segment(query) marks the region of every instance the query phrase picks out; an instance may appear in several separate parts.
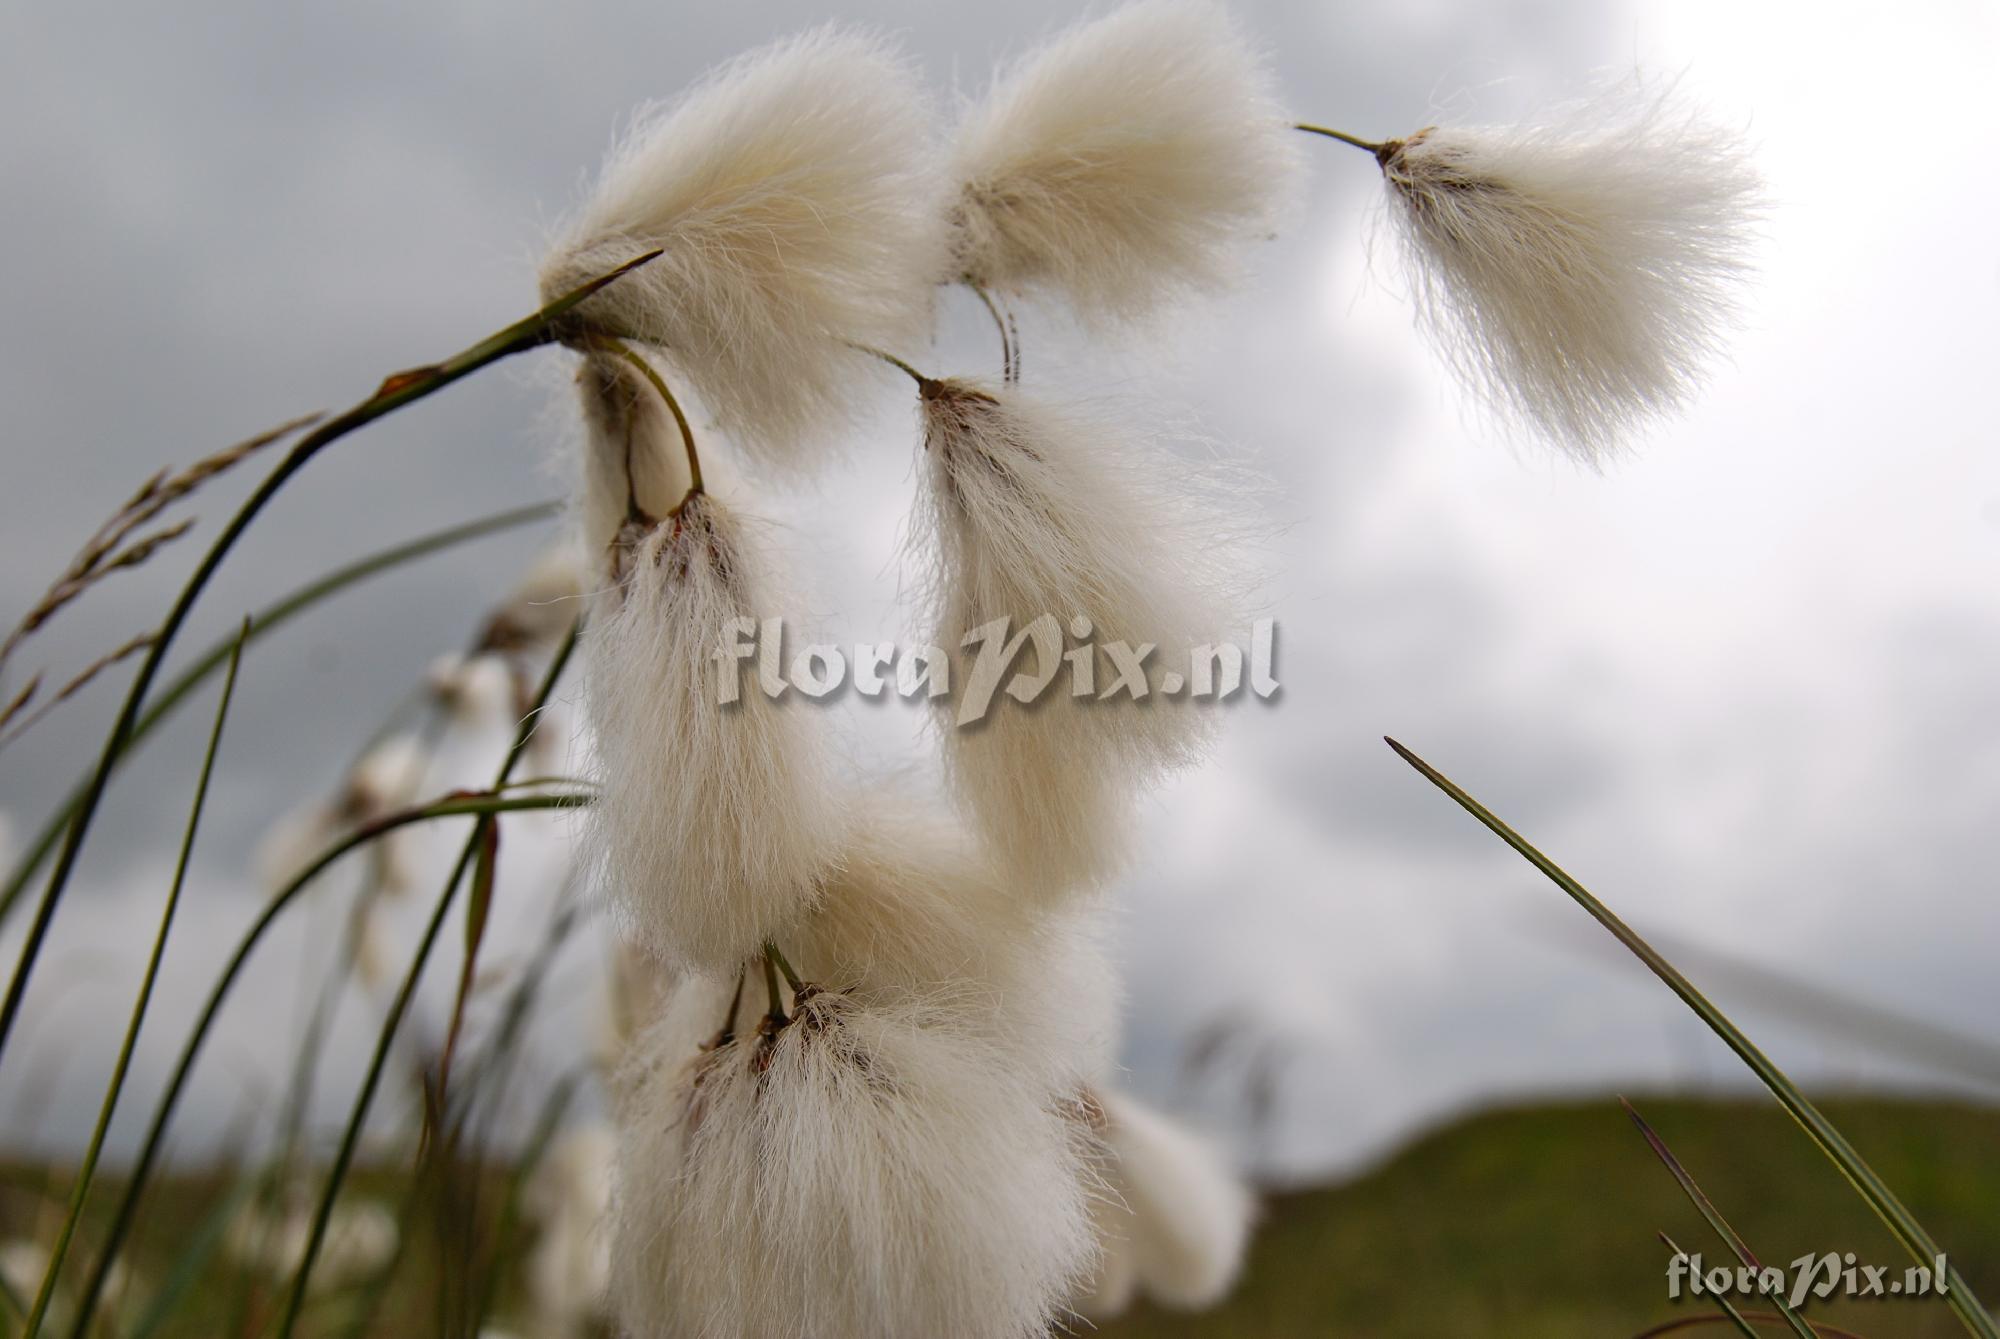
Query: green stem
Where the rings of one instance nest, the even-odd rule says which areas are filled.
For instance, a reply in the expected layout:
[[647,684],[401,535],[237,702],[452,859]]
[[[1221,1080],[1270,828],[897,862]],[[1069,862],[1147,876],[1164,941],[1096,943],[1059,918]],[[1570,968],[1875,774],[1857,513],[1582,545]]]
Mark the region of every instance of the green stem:
[[[489,826],[496,820],[490,813],[475,824],[441,893],[396,998],[380,1030],[367,1074],[357,1095],[325,1187],[318,1202],[306,1247],[292,1283],[279,1333],[280,1339],[291,1339],[303,1307],[310,1275],[322,1246],[334,1204],[357,1149],[363,1127],[398,1030],[466,872],[485,843]],[[576,647],[581,626],[575,624],[548,667],[538,693],[523,720],[494,784],[503,786],[526,751],[540,714]]]
[[[1745,1063],[1876,1213],[1919,1266],[1932,1267],[1945,1253],[1847,1140],[1780,1069],[1676,969],[1607,906],[1480,803],[1397,741],[1385,737],[1385,742],[1408,764],[1537,868],[1583,908],[1653,972]],[[1946,1259],[1944,1269],[1948,1289],[1944,1298],[1968,1332],[1986,1339],[2000,1339],[2000,1332],[1956,1267]]]
[[573,808],[588,801],[571,795],[504,797],[475,794],[458,796],[376,820],[346,837],[318,857],[272,898],[239,942],[208,997],[156,1108],[132,1171],[125,1184],[103,1246],[72,1323],[71,1339],[82,1339],[112,1267],[135,1218],[138,1202],[164,1145],[166,1131],[206,1039],[230,991],[257,945],[282,913],[295,902],[318,875],[352,851],[396,829],[416,823],[462,816],[482,816],[504,812]]
[[132,684],[73,820],[28,932],[0,1014],[0,1054],[11,1033],[47,933],[110,776],[135,727],[141,704],[173,641],[198,598],[231,549],[284,484],[326,446],[353,431],[433,393],[498,360],[553,341],[565,333],[559,318],[598,290],[658,256],[656,250],[632,260],[438,364],[389,377],[372,396],[303,437],[242,505],[198,565],[163,622]]
[[52,1246],[42,1284],[24,1332],[24,1339],[36,1339],[54,1294],[55,1285],[81,1217],[108,1129],[114,1114],[146,1014],[183,889],[239,671],[242,651],[251,630],[247,618],[237,637],[200,770],[190,812],[170,888],[142,980],[87,1149],[77,1171],[65,1220]]
[[1372,142],[1339,130],[1308,123],[1296,123],[1293,128],[1300,131],[1329,138],[1379,155],[1386,146],[1384,143]]

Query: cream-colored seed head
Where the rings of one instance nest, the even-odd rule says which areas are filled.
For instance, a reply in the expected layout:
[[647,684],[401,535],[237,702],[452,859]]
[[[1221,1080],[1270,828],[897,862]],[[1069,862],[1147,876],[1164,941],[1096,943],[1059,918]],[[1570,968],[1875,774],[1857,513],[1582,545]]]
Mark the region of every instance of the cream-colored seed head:
[[1104,1239],[1104,1262],[1078,1307],[1086,1316],[1107,1317],[1123,1312],[1138,1291],[1168,1308],[1201,1310],[1220,1302],[1237,1277],[1255,1214],[1254,1199],[1215,1146],[1125,1094],[1099,1088],[1093,1095],[1102,1113],[1102,1136],[1109,1151],[1107,1178],[1112,1193],[1097,1206],[1098,1228]]
[[542,292],[550,300],[656,247],[662,254],[577,307],[575,316],[592,329],[657,345],[676,376],[685,376],[739,446],[768,460],[799,465],[836,440],[862,385],[882,372],[846,342],[905,348],[927,329],[944,241],[936,213],[927,110],[904,59],[879,40],[827,26],[731,62],[667,108],[645,115],[607,161],[594,195],[554,248],[541,271]]
[[716,654],[731,618],[770,615],[772,588],[753,534],[738,515],[707,494],[696,494],[674,516],[634,535],[623,556],[624,582],[606,595],[587,632],[586,689],[599,790],[588,817],[587,842],[602,890],[622,930],[651,955],[680,968],[731,973],[769,937],[803,916],[817,899],[842,833],[842,802],[828,767],[825,714],[766,697],[751,686],[725,706],[720,687],[739,667]]
[[[937,720],[952,781],[975,824],[1022,895],[1050,898],[1101,883],[1120,866],[1132,798],[1159,776],[1199,758],[1213,723],[1213,710],[1158,690],[1171,665],[1185,675],[1192,646],[1223,640],[1227,563],[1236,557],[1181,491],[1200,477],[1185,463],[1150,458],[1123,425],[1047,404],[1013,389],[947,380],[931,384],[924,399],[926,482],[921,530],[934,570],[929,581],[939,646],[953,653],[953,692]],[[1158,648],[1145,666],[1144,698],[1115,689],[1118,671],[1107,650],[1096,650],[1093,692],[1078,698],[1074,665],[1065,661],[1032,704],[995,692],[983,720],[961,724],[978,656],[963,646],[967,634],[1004,617],[1009,639],[1046,614],[1059,624],[1066,642]],[[1047,671],[1029,647],[1014,670]],[[1224,509],[1212,492],[1201,499],[1208,515]],[[1079,618],[1087,621],[1088,637],[1073,636]]]
[[620,1148],[612,1292],[623,1331],[640,1339],[749,1339],[753,1336],[869,1335],[889,1339],[1043,1339],[1095,1254],[1088,1207],[1094,1186],[1090,1135],[1072,1111],[962,1027],[953,1007],[912,998],[891,1006],[822,991],[798,1002],[791,1022],[767,1039],[747,1034],[716,1050],[689,1050],[702,1025],[677,1018],[674,1004],[644,1044],[647,1081],[637,1089]]
[[954,276],[1003,292],[1044,293],[1071,302],[1087,319],[1139,319],[1188,291],[1213,288],[1236,276],[1243,243],[1268,236],[1294,189],[1300,155],[1264,63],[1221,5],[1205,0],[1144,0],[1062,34],[1004,72],[984,101],[969,109],[956,137],[951,163]]
[[1702,382],[1735,315],[1762,188],[1737,134],[1706,124],[1669,92],[1625,88],[1517,128],[1434,127],[1384,146],[1379,156],[1389,191],[1389,214],[1400,236],[1421,327],[1459,378],[1503,417],[1593,463],[1650,420],[1681,408]]

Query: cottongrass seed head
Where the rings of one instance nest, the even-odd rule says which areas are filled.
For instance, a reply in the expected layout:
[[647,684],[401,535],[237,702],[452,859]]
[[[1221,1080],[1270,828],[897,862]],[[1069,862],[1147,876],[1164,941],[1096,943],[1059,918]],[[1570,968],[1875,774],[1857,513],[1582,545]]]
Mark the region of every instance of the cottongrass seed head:
[[622,582],[603,597],[588,627],[585,689],[600,792],[589,814],[586,840],[601,886],[621,929],[651,954],[678,967],[729,973],[813,904],[841,835],[841,807],[829,772],[823,715],[749,691],[722,703],[722,686],[736,683],[714,655],[722,630],[736,617],[764,617],[778,605],[752,536],[740,517],[709,494],[697,492],[672,516],[650,526],[632,525],[621,543]]
[[1551,440],[1585,462],[1595,462],[1650,418],[1678,410],[1698,387],[1735,315],[1762,188],[1738,134],[1707,123],[1673,91],[1627,84],[1517,128],[1431,127],[1378,150],[1422,328],[1457,375],[1503,417]]
[[587,329],[659,345],[742,447],[772,461],[801,462],[832,438],[850,410],[856,381],[881,375],[843,341],[905,348],[927,328],[944,242],[936,219],[928,111],[904,59],[874,38],[826,26],[751,53],[723,67],[674,103],[643,116],[609,158],[593,195],[544,262],[540,287],[548,301],[656,247],[664,253],[579,306],[574,313]]
[[601,579],[621,531],[635,514],[656,519],[669,516],[687,495],[693,477],[679,422],[635,359],[652,366],[642,351],[632,350],[630,358],[612,352],[588,352],[580,361],[574,382],[584,430],[571,487],[571,515],[587,552],[601,563],[596,574]]
[[644,1079],[622,1130],[612,1266],[614,1303],[624,1333],[639,1339],[807,1339],[864,1334],[882,1339],[1043,1339],[1093,1262],[1094,1139],[1077,1109],[1021,1075],[956,1022],[951,1008],[915,999],[880,1005],[806,988],[794,1002],[789,1022],[697,1051],[674,1005],[641,1043]]
[[[1012,388],[949,380],[925,384],[923,403],[927,484],[917,534],[934,569],[928,579],[938,644],[953,654],[953,691],[938,719],[947,767],[974,824],[1023,895],[1048,898],[1101,882],[1118,868],[1133,796],[1162,774],[1197,760],[1206,743],[1214,713],[1159,690],[1167,665],[1187,667],[1193,646],[1220,641],[1228,615],[1234,551],[1224,530],[1230,504],[1190,462],[1153,457],[1125,424],[1081,409],[1059,408]],[[994,693],[983,720],[965,721],[978,654],[961,648],[968,633],[1004,618],[1010,640],[1047,615],[1072,639],[1094,645],[1078,662],[1048,663],[1030,647],[1015,668],[1052,677],[1037,699],[1025,706],[1005,690]],[[1105,648],[1122,640],[1130,649],[1156,644],[1140,687],[1121,691],[1119,667]],[[1077,664],[1090,665],[1092,693],[1077,697]]]
[[1237,1278],[1255,1215],[1254,1198],[1215,1146],[1191,1131],[1124,1094],[1099,1087],[1093,1094],[1108,1155],[1109,1194],[1098,1202],[1096,1215],[1103,1248],[1099,1269],[1079,1308],[1087,1317],[1104,1318],[1122,1313],[1140,1291],[1158,1304],[1177,1309],[1198,1310],[1218,1304]]
[[951,159],[954,277],[1004,292],[1041,292],[1071,301],[1087,318],[1138,319],[1187,290],[1215,287],[1234,276],[1241,243],[1266,235],[1278,222],[1296,181],[1300,157],[1265,64],[1222,6],[1208,0],[1144,0],[1060,35],[1004,72],[984,101],[966,111]]

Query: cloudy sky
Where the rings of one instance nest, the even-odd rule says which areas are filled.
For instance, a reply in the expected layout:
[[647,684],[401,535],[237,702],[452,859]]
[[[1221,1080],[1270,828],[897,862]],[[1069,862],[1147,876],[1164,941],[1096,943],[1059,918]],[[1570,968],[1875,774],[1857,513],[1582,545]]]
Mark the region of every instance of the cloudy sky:
[[[1387,752],[1390,732],[1477,793],[1640,926],[1973,1033],[1999,1012],[2000,466],[1986,412],[1997,352],[2000,121],[1985,90],[2000,73],[2000,21],[1982,4],[1244,4],[1300,116],[1384,136],[1450,117],[1501,120],[1634,69],[1670,77],[1754,140],[1774,198],[1749,325],[1698,407],[1599,476],[1510,444],[1471,414],[1416,338],[1393,273],[1369,247],[1379,182],[1365,156],[1314,143],[1307,206],[1239,293],[1196,316],[1179,338],[1089,363],[1102,386],[1176,397],[1232,460],[1264,474],[1284,694],[1234,709],[1215,761],[1150,802],[1143,859],[1119,894],[1134,1086],[1221,1122],[1254,1055],[1279,1057],[1280,1123],[1264,1164],[1293,1173],[1354,1163],[1422,1124],[1497,1095],[1737,1082],[1729,1060],[1657,983],[1598,944],[1578,911]],[[302,411],[353,401],[390,370],[446,354],[531,307],[536,250],[632,109],[735,53],[829,13],[898,30],[947,96],[1072,13],[1065,5],[403,6],[15,7],[0,46],[0,225],[10,317],[0,329],[0,393],[10,411],[0,495],[0,610],[11,622],[100,518],[150,472]],[[457,644],[548,535],[526,530],[453,552],[354,592],[250,655],[193,881],[133,1090],[150,1096],[218,957],[258,905],[250,853],[278,815],[324,787],[436,654]],[[359,551],[558,491],[560,355],[544,352],[456,388],[325,454],[275,504],[204,599],[184,647],[203,646],[248,610]],[[207,724],[194,709],[121,780],[54,935],[0,1089],[0,1141],[68,1143],[108,1068]],[[909,413],[891,402],[824,483],[771,491],[839,641],[904,633],[895,554],[912,487]],[[188,1111],[189,1144],[280,1083],[300,990],[338,912],[322,903],[264,950]],[[77,773],[116,704],[103,688],[0,758],[0,804],[19,839]],[[184,569],[166,562],[93,594],[22,659],[68,667],[146,626]],[[1765,1016],[1743,1015],[1797,1073],[1823,1084],[1942,1081],[1831,1028]],[[917,749],[915,711],[848,707],[859,758],[881,764]],[[357,1003],[328,1049],[328,1089],[344,1097],[374,1020]],[[1205,1090],[1178,1074],[1190,1038],[1226,1020],[1237,1042]],[[958,306],[932,357],[982,369],[991,335]],[[556,879],[549,860],[516,876],[515,928],[540,924]],[[1029,322],[1031,368],[1100,356],[1059,327]],[[572,1034],[586,1027],[597,960],[578,954],[561,975]],[[246,484],[204,496],[202,535]]]

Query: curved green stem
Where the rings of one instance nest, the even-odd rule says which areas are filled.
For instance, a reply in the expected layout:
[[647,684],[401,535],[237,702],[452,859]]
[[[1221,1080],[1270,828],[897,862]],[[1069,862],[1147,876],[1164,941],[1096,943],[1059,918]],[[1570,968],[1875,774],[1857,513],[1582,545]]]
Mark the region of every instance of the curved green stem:
[[559,318],[598,290],[661,254],[656,250],[632,260],[438,364],[390,376],[372,396],[303,437],[248,498],[205,555],[174,603],[135,678],[73,820],[25,940],[0,1013],[0,1055],[5,1047],[57,907],[112,772],[135,727],[141,704],[173,641],[198,598],[230,550],[284,484],[326,446],[353,431],[433,393],[498,360],[556,340],[566,333]]
[[66,1217],[52,1246],[41,1287],[24,1330],[24,1339],[35,1339],[46,1316],[63,1263],[81,1217],[108,1129],[114,1114],[146,1014],[183,889],[239,671],[242,651],[251,630],[246,618],[236,641],[194,792],[193,802],[170,888],[142,980],[88,1146],[76,1173]]
[[[330,596],[377,574],[438,551],[558,515],[561,503],[544,502],[483,517],[402,543],[325,574],[254,614],[249,639],[252,644]],[[214,644],[152,699],[132,730],[118,764],[121,768],[131,753],[213,673],[231,659],[236,639],[227,637]],[[4,922],[35,872],[54,849],[88,793],[91,777],[83,776],[78,781],[31,842],[0,893],[0,923]]]
[[207,999],[157,1106],[71,1326],[71,1339],[83,1339],[96,1304],[136,1214],[137,1205],[163,1147],[166,1131],[208,1034],[241,971],[269,928],[323,871],[354,850],[394,830],[415,823],[462,816],[486,816],[503,812],[571,808],[589,801],[572,795],[505,797],[473,794],[458,796],[382,818],[355,831],[325,851],[273,897],[242,937]]
[[[351,1164],[393,1043],[465,874],[485,843],[495,815],[487,814],[474,826],[442,891],[394,1001],[378,1034],[377,1044],[361,1088],[356,1097],[326,1185],[317,1204],[312,1227],[289,1293],[279,1339],[291,1339],[302,1310],[310,1275],[324,1240],[334,1204]],[[494,781],[496,786],[506,785],[538,724],[538,718],[577,645],[580,624],[574,626],[549,665],[539,690]]]
[[1296,123],[1293,128],[1300,131],[1333,139],[1379,155],[1385,147],[1384,143],[1372,142],[1339,130],[1310,123]]

